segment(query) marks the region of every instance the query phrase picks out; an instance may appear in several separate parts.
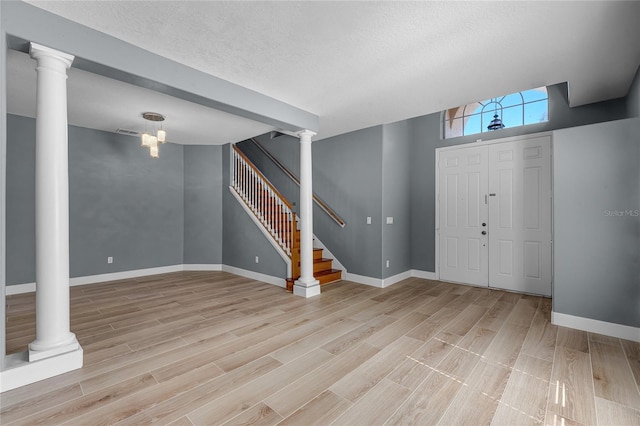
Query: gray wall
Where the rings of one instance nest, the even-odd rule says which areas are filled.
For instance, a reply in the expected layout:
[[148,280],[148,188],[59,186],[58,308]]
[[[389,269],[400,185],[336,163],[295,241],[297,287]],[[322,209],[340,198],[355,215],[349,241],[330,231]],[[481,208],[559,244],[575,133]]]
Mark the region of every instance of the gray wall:
[[634,79],[628,93],[627,98],[627,103],[628,115],[631,117],[640,117],[640,66],[637,71]]
[[440,112],[410,120],[413,132],[411,145],[412,153],[410,160],[410,183],[412,195],[411,202],[411,218],[412,222],[411,245],[411,258],[412,268],[417,270],[435,272],[435,149],[442,145],[439,129],[441,116]]
[[7,199],[6,209],[7,231],[6,235],[7,253],[7,285],[35,282],[35,120],[8,114],[7,119],[7,133],[8,137],[7,150],[7,179],[6,183]]
[[[382,234],[382,277],[386,278],[412,269],[411,262],[411,232],[412,228],[411,211],[411,191],[410,172],[412,129],[408,121],[383,125],[382,156],[382,216],[381,220]],[[393,217],[393,224],[386,224],[386,217]],[[385,267],[388,259],[389,267]]]
[[[160,147],[160,158],[152,159],[147,150],[140,147],[138,138],[70,126],[69,131],[70,247],[70,264],[72,277],[181,264],[183,251],[183,146],[166,143]],[[106,264],[107,256],[114,256],[114,264]]]
[[[223,179],[222,197],[223,209],[223,249],[222,263],[231,266],[277,277],[286,278],[287,274],[286,264],[273,246],[233,196],[229,190],[230,180],[230,145],[228,144],[222,147]],[[255,263],[255,256],[259,256],[259,263]]]
[[[137,138],[72,126],[69,127],[70,261],[70,276],[75,277],[181,264],[183,255],[183,146],[171,144],[162,145],[159,159],[150,158],[147,151],[140,148]],[[35,119],[8,115],[7,225],[7,285],[35,282]],[[107,264],[107,256],[114,256],[114,263]]]
[[[350,273],[382,279],[382,222],[383,218],[382,205],[382,152],[383,126],[374,127],[313,142],[313,182],[314,192],[342,217],[346,224],[344,228],[340,228],[331,218],[318,208],[314,207],[314,233],[329,249],[346,268]],[[368,216],[372,217],[371,225],[365,224]]]
[[554,286],[553,299],[554,311],[566,314],[636,327],[640,327],[640,167],[640,119],[636,118],[557,131],[553,135],[554,153],[553,165],[554,181]]
[[222,167],[222,146],[206,146],[194,145],[184,147],[184,247],[183,264],[222,264],[222,242],[223,238],[222,223],[223,208],[222,203],[223,180]]

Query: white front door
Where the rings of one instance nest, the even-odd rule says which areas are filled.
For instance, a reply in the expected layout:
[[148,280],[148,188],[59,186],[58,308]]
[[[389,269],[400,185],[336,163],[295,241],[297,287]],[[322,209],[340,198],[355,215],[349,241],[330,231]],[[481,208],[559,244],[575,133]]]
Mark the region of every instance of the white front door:
[[550,136],[540,136],[513,141],[443,150],[438,152],[438,238],[439,252],[438,273],[441,280],[485,286],[541,295],[551,295],[551,193]]
[[440,264],[439,273],[442,280],[486,286],[488,284],[487,209],[485,202],[488,182],[486,172],[488,153],[486,147],[472,147],[470,148],[442,152],[439,156],[439,253]]
[[518,141],[489,145],[489,285],[493,287],[522,292],[551,296],[551,205],[550,136],[545,136]]

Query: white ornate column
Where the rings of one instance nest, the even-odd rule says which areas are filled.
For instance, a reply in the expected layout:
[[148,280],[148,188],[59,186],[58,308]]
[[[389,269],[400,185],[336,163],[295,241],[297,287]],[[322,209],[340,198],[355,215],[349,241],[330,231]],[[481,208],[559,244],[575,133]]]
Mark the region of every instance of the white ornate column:
[[37,61],[36,162],[36,339],[29,346],[29,361],[40,360],[79,349],[79,345],[74,334],[70,332],[69,273],[69,209],[68,164],[67,107],[67,92],[66,87],[67,71],[75,57],[31,42],[29,55]]
[[300,208],[300,267],[301,275],[294,285],[293,291],[295,295],[310,297],[320,294],[320,288],[319,281],[314,278],[313,273],[313,205],[312,174],[312,138],[317,133],[307,130],[298,133],[300,140],[300,198],[299,202]]

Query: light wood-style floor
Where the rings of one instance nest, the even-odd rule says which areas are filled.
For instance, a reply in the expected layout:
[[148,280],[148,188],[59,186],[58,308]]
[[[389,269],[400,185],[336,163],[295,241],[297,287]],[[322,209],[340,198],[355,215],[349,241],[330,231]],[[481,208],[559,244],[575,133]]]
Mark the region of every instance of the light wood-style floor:
[[[305,300],[274,286],[222,272],[185,272],[71,288],[72,327],[85,351],[83,369],[1,394],[1,424],[10,424],[197,424],[385,425],[398,424],[429,425],[485,424],[612,425],[640,424],[640,344],[550,325],[551,299],[412,278],[382,290],[345,281],[323,287],[321,296]],[[7,352],[23,351],[34,336],[34,294],[7,296]]]

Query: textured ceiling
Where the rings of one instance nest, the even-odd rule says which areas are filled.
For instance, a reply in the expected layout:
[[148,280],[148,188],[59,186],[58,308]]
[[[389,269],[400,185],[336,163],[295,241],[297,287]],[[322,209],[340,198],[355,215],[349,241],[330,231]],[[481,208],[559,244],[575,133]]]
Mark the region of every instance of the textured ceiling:
[[[624,96],[640,63],[640,2],[591,1],[587,2],[317,2],[121,1],[28,1],[37,6],[168,58],[288,103],[320,116],[320,138],[434,112],[458,105],[530,88],[568,81],[571,106]],[[247,124],[229,122],[229,136],[233,127]]]

